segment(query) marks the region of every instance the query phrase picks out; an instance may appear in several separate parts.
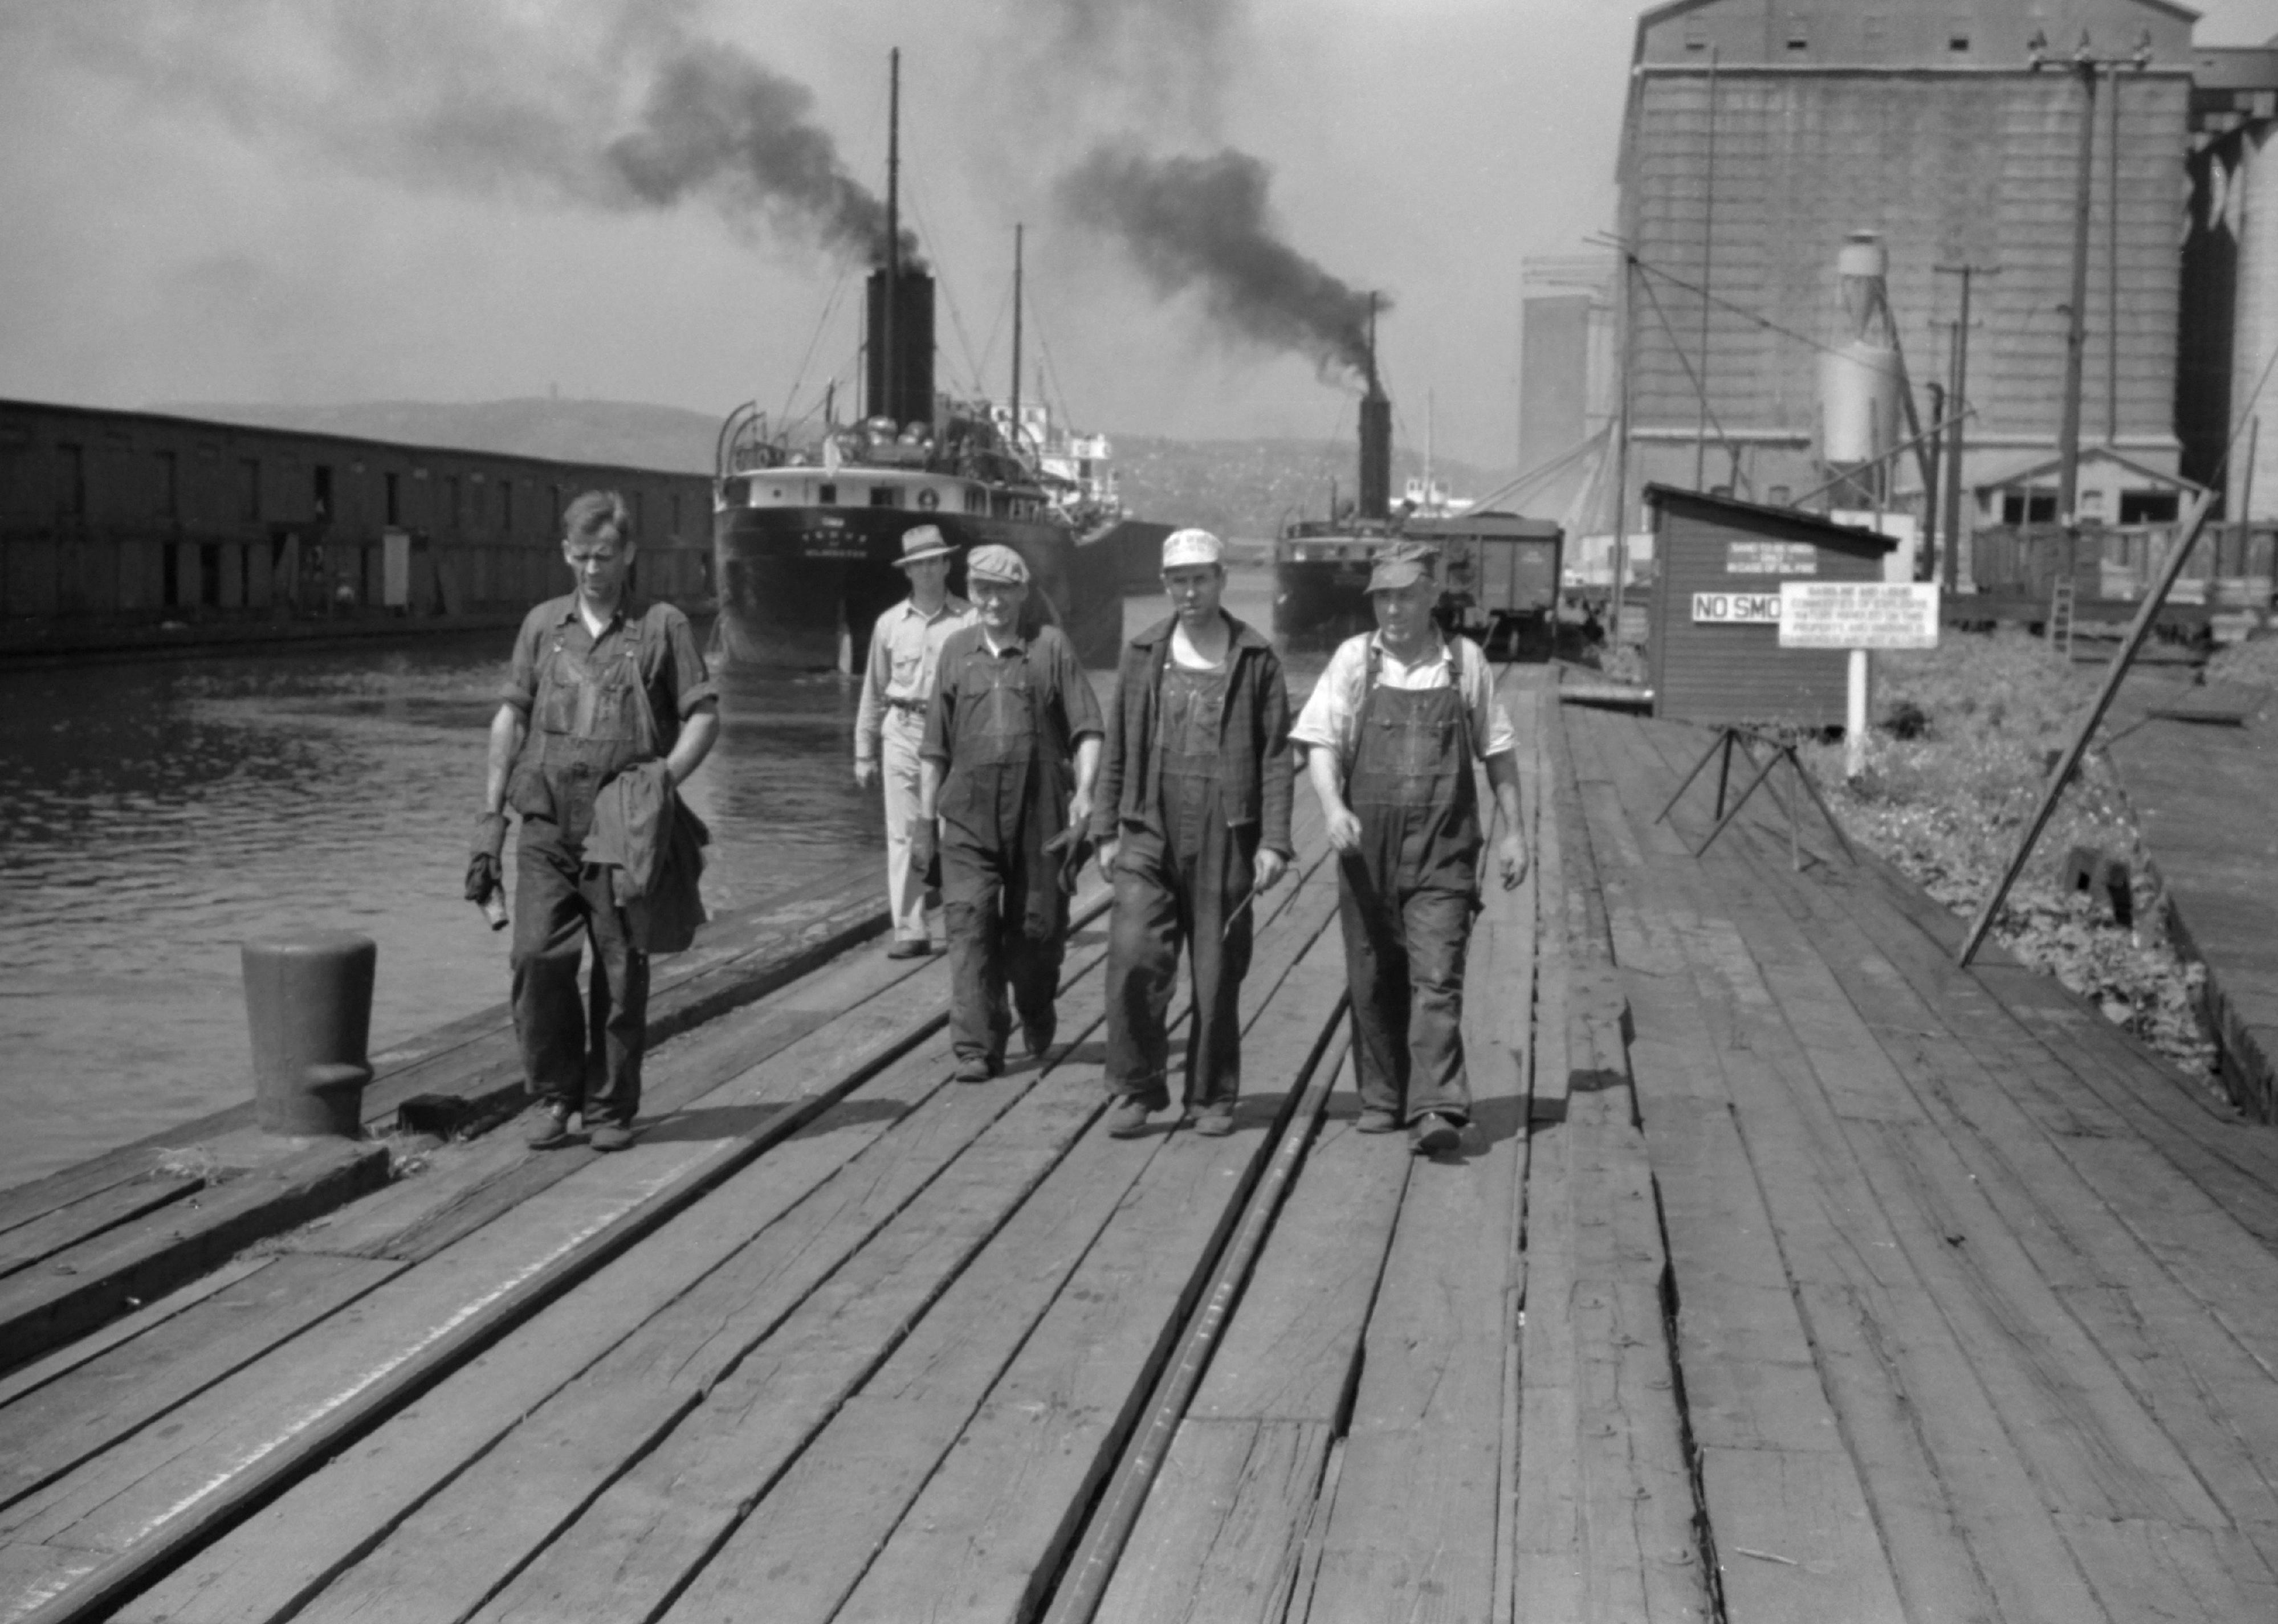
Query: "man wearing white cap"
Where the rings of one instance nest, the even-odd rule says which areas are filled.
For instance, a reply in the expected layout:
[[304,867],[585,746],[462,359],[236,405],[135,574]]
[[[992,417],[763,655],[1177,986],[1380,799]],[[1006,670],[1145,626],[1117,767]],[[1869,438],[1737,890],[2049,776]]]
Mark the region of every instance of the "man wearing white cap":
[[908,599],[881,614],[870,640],[854,740],[854,778],[865,789],[883,777],[889,894],[893,938],[888,957],[921,957],[932,950],[926,914],[929,898],[923,864],[913,863],[910,834],[920,808],[921,749],[942,649],[951,634],[974,622],[971,604],[948,591],[947,582],[954,549],[936,526],[921,525],[904,533],[899,564],[911,583]]
[[1134,637],[1122,653],[1091,830],[1113,890],[1106,987],[1111,1135],[1126,1139],[1144,1132],[1149,1112],[1169,1107],[1166,1018],[1184,941],[1193,991],[1186,1055],[1186,1117],[1202,1134],[1231,1132],[1240,1079],[1240,990],[1251,953],[1250,896],[1277,882],[1291,855],[1289,822],[1294,774],[1288,743],[1289,710],[1282,667],[1267,637],[1221,609],[1225,576],[1219,538],[1203,530],[1175,530],[1163,544],[1162,577],[1175,614]]
[[1097,702],[1074,651],[1057,628],[1047,623],[1024,637],[1021,616],[1028,595],[1028,566],[1013,548],[990,544],[971,552],[966,571],[978,622],[952,634],[944,644],[921,749],[921,805],[913,860],[926,861],[938,837],[952,972],[952,1033],[959,1081],[982,1082],[1001,1072],[1015,1011],[1030,1056],[1041,1058],[1056,1036],[1056,999],[1068,918],[1055,842],[1065,830],[1081,830],[1089,819],[1102,728]]
[[1392,1132],[1406,1123],[1415,1151],[1428,1155],[1455,1148],[1472,1109],[1461,1029],[1464,968],[1484,839],[1472,762],[1484,764],[1502,826],[1497,852],[1502,886],[1516,887],[1529,865],[1519,815],[1515,733],[1494,695],[1482,650],[1468,638],[1445,639],[1431,616],[1441,597],[1429,547],[1400,541],[1379,554],[1368,586],[1379,630],[1349,639],[1337,649],[1291,733],[1309,751],[1308,767],[1339,862],[1340,915],[1346,957],[1363,1132]]

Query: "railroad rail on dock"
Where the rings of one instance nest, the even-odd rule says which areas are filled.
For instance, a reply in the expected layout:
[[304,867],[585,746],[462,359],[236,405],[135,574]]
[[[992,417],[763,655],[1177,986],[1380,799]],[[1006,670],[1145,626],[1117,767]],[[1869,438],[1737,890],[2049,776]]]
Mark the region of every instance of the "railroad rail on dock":
[[[1795,869],[1785,833],[1744,819],[1695,862],[1701,807],[1652,822],[1701,741],[1684,728],[1574,707],[1512,682],[1537,866],[1525,887],[1489,892],[1472,947],[1467,1024],[1479,1117],[1458,1154],[1426,1162],[1353,1132],[1333,870],[1307,796],[1291,881],[1266,896],[1250,980],[1241,1131],[1112,1140],[1100,1129],[1101,899],[1082,897],[1055,1050],[985,1085],[955,1085],[941,1024],[947,967],[852,950],[682,1032],[652,1056],[659,1120],[627,1154],[540,1153],[485,1137],[0,1376],[0,1618],[158,1620],[2222,1620],[2278,1616],[2278,1504],[2263,1466],[2278,1435],[2278,1140],[2222,1115],[2070,995],[2001,958],[1953,970],[1954,921],[1888,869],[1825,850]],[[21,1201],[0,1207],[0,1247],[27,1230],[61,1223]],[[23,1245],[0,1262],[29,1274],[69,1253]]]

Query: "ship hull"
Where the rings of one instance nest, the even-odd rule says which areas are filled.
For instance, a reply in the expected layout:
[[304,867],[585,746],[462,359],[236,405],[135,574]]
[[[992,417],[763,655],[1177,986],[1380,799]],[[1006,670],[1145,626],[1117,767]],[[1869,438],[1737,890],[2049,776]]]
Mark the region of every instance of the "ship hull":
[[951,589],[964,591],[964,560],[973,547],[992,543],[1012,547],[1031,569],[1030,621],[1059,625],[1086,664],[1112,664],[1120,631],[1120,594],[1112,561],[1063,525],[1051,521],[944,513],[916,515],[906,510],[785,506],[716,508],[713,532],[720,607],[715,632],[715,652],[735,664],[809,669],[859,669],[876,616],[907,594],[906,578],[898,566],[903,533],[918,522],[936,524],[959,552],[952,567]]

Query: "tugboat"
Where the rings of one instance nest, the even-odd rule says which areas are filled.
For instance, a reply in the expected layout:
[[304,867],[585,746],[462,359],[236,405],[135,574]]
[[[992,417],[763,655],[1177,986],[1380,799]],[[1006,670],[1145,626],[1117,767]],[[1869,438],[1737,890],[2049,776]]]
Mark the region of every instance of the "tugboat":
[[713,534],[719,606],[714,651],[733,663],[857,671],[876,615],[906,593],[898,538],[915,524],[935,523],[960,552],[951,588],[962,591],[962,556],[990,542],[1012,546],[1030,566],[1032,620],[1059,625],[1087,665],[1112,666],[1120,637],[1122,555],[1157,543],[1168,528],[1125,519],[1117,498],[1105,437],[1056,435],[1043,408],[1019,402],[1019,249],[1016,253],[1013,402],[956,401],[935,393],[933,276],[903,262],[898,216],[898,52],[895,53],[884,253],[867,283],[864,417],[848,425],[827,421],[802,445],[748,403],[724,420],[715,448]]

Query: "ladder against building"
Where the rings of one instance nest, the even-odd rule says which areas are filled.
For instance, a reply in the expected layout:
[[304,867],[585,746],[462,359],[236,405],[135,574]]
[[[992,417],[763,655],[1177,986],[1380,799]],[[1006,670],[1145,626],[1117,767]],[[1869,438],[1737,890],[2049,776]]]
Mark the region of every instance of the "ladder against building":
[[2057,576],[2053,583],[2051,609],[2046,629],[2046,637],[2051,648],[2060,650],[2067,661],[2073,658],[2075,593],[2075,581],[2070,574]]

